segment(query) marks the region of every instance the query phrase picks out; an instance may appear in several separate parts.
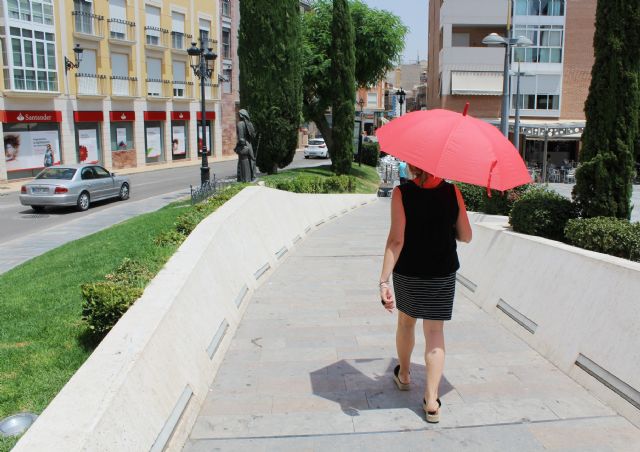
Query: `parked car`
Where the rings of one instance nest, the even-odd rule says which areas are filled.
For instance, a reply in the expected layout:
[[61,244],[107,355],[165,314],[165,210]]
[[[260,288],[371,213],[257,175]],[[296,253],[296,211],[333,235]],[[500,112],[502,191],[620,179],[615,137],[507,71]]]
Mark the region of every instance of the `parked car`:
[[83,211],[87,210],[92,202],[112,198],[123,200],[129,199],[130,193],[130,183],[128,178],[111,173],[101,166],[90,164],[68,165],[49,167],[40,172],[33,181],[27,183],[21,187],[20,201],[22,205],[30,206],[35,212],[42,211],[47,206],[57,207],[62,206],[76,206],[78,210]]
[[304,157],[307,159],[313,157],[328,158],[329,156],[327,147],[324,139],[320,138],[316,138],[314,139],[310,139],[308,145],[305,146],[304,153]]

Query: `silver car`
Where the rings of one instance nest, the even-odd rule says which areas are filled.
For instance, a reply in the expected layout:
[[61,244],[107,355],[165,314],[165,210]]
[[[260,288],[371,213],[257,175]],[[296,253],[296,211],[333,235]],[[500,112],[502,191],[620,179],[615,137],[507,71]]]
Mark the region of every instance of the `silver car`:
[[83,211],[87,210],[91,202],[111,198],[128,199],[130,195],[130,186],[129,179],[109,172],[101,166],[90,164],[66,165],[46,168],[37,175],[33,181],[27,183],[21,187],[20,201],[22,205],[30,206],[35,211],[41,211],[47,206],[76,206],[78,210]]

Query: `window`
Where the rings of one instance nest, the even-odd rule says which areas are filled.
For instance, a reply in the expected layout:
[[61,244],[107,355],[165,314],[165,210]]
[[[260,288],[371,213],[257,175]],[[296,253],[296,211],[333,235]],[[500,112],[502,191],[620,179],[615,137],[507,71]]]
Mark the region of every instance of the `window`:
[[522,35],[528,37],[533,43],[532,47],[520,48],[515,48],[513,61],[541,63],[562,63],[563,37],[563,26],[559,25],[537,25],[525,26],[521,25],[514,27],[514,35],[518,36]]
[[93,3],[91,1],[83,0],[74,0],[75,31],[86,34],[93,34],[92,11],[92,7]]
[[13,62],[13,86],[15,90],[38,91],[58,91],[55,45],[55,37],[53,33],[10,27],[11,51]]
[[184,41],[185,19],[185,15],[181,13],[173,11],[172,14],[172,47],[175,49],[184,49]]
[[223,16],[227,17],[231,17],[231,4],[230,0],[222,0],[221,8],[221,12]]
[[367,108],[377,108],[378,102],[378,94],[369,92],[368,94],[367,92]]
[[209,40],[210,33],[211,27],[210,21],[203,19],[199,19],[199,33],[201,42],[205,44],[206,45]]
[[222,50],[223,58],[228,59],[232,59],[231,52],[231,29],[224,27],[222,29]]
[[111,151],[125,151],[134,149],[133,122],[111,122]]
[[161,59],[147,58],[146,63],[147,77],[147,95],[156,97],[161,96],[162,92],[162,73],[161,71],[162,63]]
[[154,7],[147,4],[145,8],[146,12],[146,25],[145,29],[146,33],[146,43],[150,45],[160,45],[160,8]]
[[53,7],[52,0],[8,0],[7,2],[9,17],[11,19],[33,22],[48,25],[53,25]]
[[223,70],[223,76],[224,78],[222,88],[223,86],[223,93],[228,94],[232,92],[232,69],[230,68],[226,68],[224,69]]
[[117,96],[130,96],[129,64],[129,59],[127,54],[112,53],[111,56],[112,80],[112,95]]
[[564,16],[565,4],[564,0],[516,0],[515,10],[514,15],[525,16]]
[[186,97],[186,64],[183,62],[177,61],[172,62],[173,74],[173,78],[174,82],[173,87],[173,96],[182,98]]
[[98,80],[96,76],[96,51],[91,49],[85,49],[83,53],[83,58],[77,73],[76,76],[78,83],[78,94],[100,94],[98,84]]
[[109,0],[109,11],[110,19],[118,20],[109,22],[109,26],[110,38],[124,40],[127,38],[127,32],[126,28],[127,26],[124,22],[127,18],[125,0]]
[[[541,110],[545,111],[550,110],[559,110],[559,106],[560,96],[553,94],[525,94],[520,96],[520,108],[530,110]],[[517,100],[517,95],[512,95],[512,108],[515,109]]]
[[452,33],[452,46],[455,47],[469,47],[470,45],[470,34],[468,33],[467,33],[456,32]]

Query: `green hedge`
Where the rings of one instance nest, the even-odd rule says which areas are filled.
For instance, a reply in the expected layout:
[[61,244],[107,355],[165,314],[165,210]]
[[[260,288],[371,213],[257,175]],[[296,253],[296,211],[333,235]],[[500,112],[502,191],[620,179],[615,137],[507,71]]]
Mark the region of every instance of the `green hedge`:
[[463,183],[456,183],[463,197],[467,210],[475,212],[481,212],[482,210],[483,196],[484,198],[486,192],[486,188],[474,185]]
[[377,167],[380,157],[380,148],[379,143],[375,142],[363,142],[361,150],[362,154],[362,163],[373,167]]
[[486,188],[474,185],[462,183],[456,183],[460,190],[468,210],[476,212],[481,212],[493,215],[501,215],[508,216],[514,204],[531,186],[527,185],[521,186],[514,189],[503,192],[495,190],[491,190],[491,195],[489,198]]
[[585,218],[568,220],[565,230],[565,235],[568,243],[578,247],[640,262],[640,222],[631,223],[627,220],[609,217],[597,217],[593,218]]
[[509,216],[509,221],[514,231],[548,238],[553,240],[564,241],[564,229],[567,221],[577,217],[577,208],[571,201],[544,187],[535,187],[528,190],[519,197],[514,203]]
[[266,185],[272,188],[299,193],[313,193],[317,194],[330,193],[351,193],[355,192],[356,186],[356,177],[343,175],[326,177],[322,176],[302,175],[298,175],[294,178],[276,180],[267,180]]

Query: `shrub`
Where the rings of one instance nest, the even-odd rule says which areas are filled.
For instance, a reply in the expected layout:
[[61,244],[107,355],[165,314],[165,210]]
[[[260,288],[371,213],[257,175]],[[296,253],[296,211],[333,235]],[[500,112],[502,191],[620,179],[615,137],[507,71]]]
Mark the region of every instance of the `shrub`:
[[125,258],[122,263],[118,266],[114,272],[106,275],[104,279],[119,284],[123,284],[136,287],[144,287],[155,275],[145,266],[139,262],[128,258]]
[[82,316],[83,320],[87,322],[90,329],[95,335],[103,335],[109,332],[120,318],[128,309],[143,293],[143,289],[138,287],[131,287],[124,284],[111,281],[100,282],[84,284],[81,288],[83,297]]
[[568,220],[565,230],[566,240],[572,245],[589,250],[608,254],[640,262],[640,223],[631,223],[627,220],[610,217],[597,217],[593,218],[585,218]]
[[373,167],[377,167],[380,157],[380,145],[376,142],[363,142],[361,147],[362,157],[362,163]]
[[481,207],[482,212],[493,215],[501,215],[508,216],[510,213],[516,201],[520,199],[531,187],[530,185],[523,185],[507,191],[503,192],[496,190],[491,190],[491,197],[488,196],[486,189],[484,189]]
[[536,187],[528,190],[515,201],[509,217],[509,221],[514,231],[548,238],[553,240],[564,241],[564,229],[567,221],[577,217],[577,209],[571,201],[543,187]]
[[192,208],[178,217],[174,225],[177,232],[187,236],[193,231],[198,224],[206,215],[200,210]]
[[275,180],[269,180],[266,182],[267,186],[281,190],[299,193],[313,193],[317,194],[326,193],[337,193],[354,192],[356,188],[356,179],[352,176],[341,175],[325,177],[321,176],[303,175],[299,175],[294,178]]
[[165,246],[180,245],[186,239],[185,235],[173,229],[171,230],[162,232],[154,239],[154,243],[159,246]]
[[486,193],[486,188],[470,184],[462,183],[456,183],[463,197],[467,210],[476,212],[480,212],[482,208],[483,194]]

